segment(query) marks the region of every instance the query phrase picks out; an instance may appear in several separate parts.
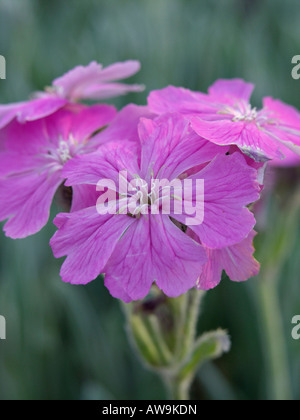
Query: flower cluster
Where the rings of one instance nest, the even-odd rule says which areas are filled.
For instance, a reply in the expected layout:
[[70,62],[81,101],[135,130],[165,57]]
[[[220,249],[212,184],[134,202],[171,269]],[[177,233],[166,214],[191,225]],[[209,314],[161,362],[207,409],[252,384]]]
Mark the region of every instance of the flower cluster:
[[72,204],[70,213],[59,213],[54,220],[57,230],[50,243],[56,258],[66,257],[61,270],[62,280],[74,284],[85,284],[97,278],[99,274],[105,274],[105,285],[113,296],[127,302],[145,298],[154,282],[167,296],[176,297],[194,287],[204,290],[213,288],[220,282],[223,269],[233,281],[244,281],[259,273],[259,264],[254,257],[255,218],[249,206],[258,200],[263,186],[263,175],[266,162],[281,160],[286,156],[295,160],[300,152],[300,116],[297,110],[271,98],[265,98],[262,111],[251,107],[249,100],[254,86],[239,79],[217,81],[206,94],[170,86],[150,93],[147,106],[128,105],[120,111],[107,104],[85,105],[79,102],[87,99],[98,100],[130,92],[143,90],[142,86],[116,83],[117,80],[129,77],[139,70],[139,62],[129,61],[104,68],[95,62],[86,67],[78,67],[53,82],[52,87],[38,93],[28,102],[0,106],[0,220],[7,220],[3,230],[10,238],[23,238],[39,231],[48,221],[51,203],[58,188],[62,185],[72,188]]

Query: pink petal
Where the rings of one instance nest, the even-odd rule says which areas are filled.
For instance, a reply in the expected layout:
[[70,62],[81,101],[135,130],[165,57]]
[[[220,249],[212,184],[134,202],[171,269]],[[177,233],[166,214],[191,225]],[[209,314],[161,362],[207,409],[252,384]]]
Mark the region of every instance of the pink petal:
[[99,192],[96,191],[96,189],[95,185],[74,185],[72,188],[73,192],[72,197],[72,205],[71,212],[73,212],[81,210],[86,208],[95,206],[97,202],[97,200],[99,196]]
[[225,270],[232,281],[242,282],[247,280],[252,277],[256,276],[259,272],[260,266],[253,256],[254,251],[253,240],[256,233],[252,231],[247,238],[240,243],[226,248],[213,250],[206,247],[208,258],[208,263],[204,265],[199,279],[197,287],[203,290],[208,290],[217,286],[221,280],[222,271]]
[[118,80],[126,79],[132,76],[141,70],[141,65],[139,61],[133,60],[128,60],[128,61],[116,63],[110,65],[102,70],[101,75],[101,82],[115,81]]
[[38,120],[38,121],[22,124],[16,121],[12,122],[0,131],[0,143],[4,144],[6,151],[26,156],[31,155],[31,156],[35,155],[44,151],[48,143],[47,134],[45,128],[45,120]]
[[81,184],[90,184],[97,185],[100,180],[107,179],[114,181],[117,186],[118,184],[120,172],[126,170],[128,173],[128,179],[132,178],[132,176],[139,173],[139,169],[137,161],[137,145],[131,142],[115,143],[112,142],[107,145],[102,146],[97,152],[77,157],[67,162],[63,170],[63,175],[67,180],[66,185],[71,186]]
[[216,97],[216,99],[223,100],[228,98],[236,99],[236,98],[244,100],[248,103],[254,90],[254,86],[252,83],[248,83],[241,79],[219,79],[210,87],[208,91],[210,95]]
[[[194,179],[204,179],[204,222],[200,225],[191,226],[191,228],[198,236],[203,244],[210,248],[221,248],[233,245],[245,239],[251,231],[256,223],[253,214],[245,207],[259,199],[259,195],[260,187],[257,181],[257,171],[247,165],[243,156],[239,153],[235,153],[229,156],[218,155],[213,161],[197,174],[189,178]],[[186,216],[173,215],[179,222],[186,223]]]
[[136,220],[126,215],[99,215],[96,210],[96,206],[67,215],[65,222],[60,216],[57,223],[61,227],[52,238],[50,244],[56,258],[68,255],[61,269],[61,274],[63,281],[75,284],[85,284],[93,280],[102,272],[118,242],[123,235],[132,223],[136,222]]
[[129,104],[121,110],[110,124],[108,128],[98,134],[94,138],[95,142],[100,145],[105,143],[119,141],[133,141],[139,143],[138,128],[138,123],[141,117],[151,118],[154,117],[154,114],[150,113],[149,109],[144,106],[138,106],[133,104]]
[[53,95],[45,95],[43,97],[26,102],[17,112],[17,118],[20,123],[37,120],[43,118],[52,114],[67,104],[66,100],[62,98],[59,98]]
[[4,228],[6,235],[14,239],[19,238],[23,238],[36,233],[44,227],[48,220],[52,200],[55,193],[62,181],[60,172],[49,174],[46,172],[40,174],[34,171],[17,175],[0,180],[0,195],[1,199],[0,218],[1,221],[9,219]]
[[195,286],[201,266],[207,261],[206,256],[202,247],[190,238],[174,225],[167,216],[156,216],[151,218],[152,260],[156,270],[156,283],[164,292],[168,297],[176,297],[184,293]]
[[136,73],[140,68],[139,62],[135,61],[128,61],[123,63],[117,63],[110,66],[105,69],[99,64],[95,62],[90,63],[88,66],[78,66],[53,82],[53,85],[61,97],[67,98],[71,101],[76,101],[82,99],[98,99],[98,100],[124,94],[131,91],[139,91],[143,90],[143,87],[135,85],[131,86],[127,85],[108,83],[106,82],[114,81],[120,79],[126,78]]
[[[268,114],[270,119],[275,121],[275,123],[269,123],[264,127],[271,137],[272,140],[279,143],[281,151],[288,149],[300,156],[300,114],[297,109],[278,100],[269,97],[264,99],[264,109]],[[281,146],[282,143],[286,148]]]
[[72,122],[70,130],[75,139],[84,140],[91,136],[93,133],[109,124],[113,119],[117,113],[115,107],[106,105],[95,105],[90,107],[86,107],[77,114],[72,114]]
[[143,217],[131,226],[126,233],[121,239],[117,245],[105,269],[105,285],[113,296],[128,302],[132,300],[138,300],[144,298],[149,292],[154,279],[153,268],[151,258],[151,227],[149,219]]
[[155,280],[158,287],[162,289],[167,296],[174,297],[178,296],[195,286],[201,266],[207,260],[203,248],[178,229],[167,216],[153,216],[141,219],[129,229],[120,241],[107,265],[105,283],[112,295],[126,301],[143,299],[149,292],[152,284]]
[[95,62],[91,62],[88,66],[78,66],[68,72],[64,75],[54,80],[53,85],[57,90],[58,94],[62,97],[74,101],[81,98],[81,94],[85,87],[92,83],[96,82],[101,74],[102,69],[102,65]]
[[226,120],[213,122],[209,121],[205,121],[197,117],[191,119],[192,128],[196,131],[197,134],[214,143],[221,145],[237,145],[243,153],[248,155],[257,161],[264,161],[275,157],[282,158],[278,142],[271,139],[265,130],[259,129],[255,123],[235,122]]
[[270,116],[270,118],[274,118],[278,120],[282,125],[286,125],[290,127],[294,127],[296,129],[300,130],[300,116],[299,111],[295,108],[279,100],[274,99],[271,97],[265,97],[263,100],[264,110],[268,112]]
[[98,84],[90,85],[83,91],[81,95],[81,99],[85,99],[100,100],[111,98],[127,94],[131,92],[141,92],[145,90],[145,86],[136,84],[130,85],[119,83],[100,83]]
[[32,155],[26,154],[21,154],[16,152],[4,151],[0,151],[0,177],[8,176],[13,173],[24,172],[29,171],[27,170],[32,170],[37,167],[40,163],[38,159],[35,159]]
[[197,114],[200,112],[211,112],[212,106],[210,105],[208,96],[199,92],[194,92],[187,89],[171,86],[169,86],[163,89],[150,92],[148,99],[148,103],[150,111],[158,114],[171,113],[178,112],[184,114]]
[[171,180],[177,177],[195,166],[202,164],[211,160],[219,153],[226,153],[228,149],[217,146],[207,141],[200,137],[189,127],[189,123],[178,114],[173,114],[172,116],[168,115],[159,119],[154,122],[142,119],[139,127],[141,142],[143,146],[142,150],[141,167],[144,179],[148,179],[151,171],[153,171],[154,176],[161,179],[165,178]]
[[0,130],[12,121],[16,116],[17,112],[20,107],[24,105],[24,103],[15,103],[11,104],[5,105],[0,105]]
[[273,167],[281,167],[283,168],[300,166],[300,159],[299,155],[295,153],[288,148],[282,145],[280,148],[282,153],[283,153],[284,157],[283,159],[278,159],[276,158],[271,161],[267,164]]

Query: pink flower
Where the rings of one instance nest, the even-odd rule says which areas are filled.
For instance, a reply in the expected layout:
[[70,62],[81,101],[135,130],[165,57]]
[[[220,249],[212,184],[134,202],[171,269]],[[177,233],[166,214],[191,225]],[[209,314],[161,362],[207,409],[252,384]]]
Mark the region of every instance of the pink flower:
[[241,151],[257,161],[264,161],[269,159],[278,158],[282,159],[287,148],[300,155],[300,114],[296,109],[277,100],[265,97],[262,111],[252,107],[249,102],[254,86],[239,79],[220,80],[210,87],[208,95],[181,88],[168,87],[159,91],[152,92],[149,97],[149,106],[150,110],[159,114],[169,112],[179,112],[185,115],[192,124],[193,129],[202,137],[219,145],[237,145]]
[[203,267],[197,283],[197,288],[204,290],[209,290],[216,287],[220,283],[223,270],[225,270],[229,278],[233,281],[240,282],[248,280],[250,278],[259,274],[260,265],[253,256],[254,251],[253,240],[256,234],[253,230],[247,238],[239,243],[232,246],[219,249],[214,249],[206,248],[208,262]]
[[284,146],[283,147],[282,145],[281,150],[284,155],[283,159],[276,158],[270,161],[269,162],[268,164],[273,167],[287,168],[300,166],[300,155],[296,154],[291,150]]
[[[101,147],[97,152],[74,159],[67,164],[63,171],[67,181],[66,185],[81,187],[77,190],[83,207],[69,214],[59,214],[55,220],[58,230],[52,239],[51,245],[56,258],[67,256],[61,270],[62,279],[73,284],[85,284],[93,280],[101,273],[105,273],[105,284],[112,295],[127,302],[144,298],[148,293],[153,282],[169,296],[173,297],[178,296],[196,285],[203,266],[208,260],[205,247],[213,249],[231,246],[246,239],[255,225],[255,219],[246,206],[259,198],[259,186],[257,182],[257,171],[247,165],[243,156],[239,152],[227,156],[228,147],[222,147],[206,141],[195,134],[184,119],[177,115],[163,117],[155,121],[148,119],[142,119],[139,126],[139,135],[140,145],[128,139]],[[200,225],[190,224],[190,228],[199,239],[201,244],[185,233],[187,227],[181,224],[187,222],[187,214],[164,213],[153,214],[150,205],[154,199],[154,191],[152,187],[156,179],[177,181],[203,179],[205,187],[204,200],[204,222]],[[100,181],[107,178],[117,184],[118,175],[125,169],[129,175],[128,182],[137,179],[145,180],[148,188],[141,192],[137,213],[123,214],[121,210],[124,197],[120,194],[118,200],[119,214],[98,214],[96,207],[97,194],[96,187]],[[141,209],[148,205],[148,214],[144,215]],[[187,199],[196,200],[194,196]],[[199,168],[197,173],[192,169]],[[176,201],[175,193],[172,200]]]
[[62,170],[66,162],[74,157],[97,149],[99,144],[89,137],[97,130],[108,124],[116,114],[115,107],[104,105],[99,105],[88,107],[81,105],[71,105],[45,118],[22,124],[14,120],[0,131],[0,198],[1,202],[0,211],[0,221],[9,219],[4,228],[6,235],[12,238],[22,238],[38,232],[48,221],[50,208],[53,197],[57,189],[64,181]]
[[105,68],[100,64],[93,62],[86,66],[78,66],[53,82],[52,87],[46,88],[45,92],[37,92],[34,99],[27,102],[23,102],[5,105],[0,105],[0,130],[15,118],[22,123],[29,121],[33,121],[50,115],[71,102],[75,102],[88,99],[99,100],[126,94],[129,92],[137,92],[141,91],[145,88],[140,85],[128,85],[120,83],[115,83],[115,81],[127,78],[139,71],[141,64],[137,61],[125,61],[127,62],[113,64]]

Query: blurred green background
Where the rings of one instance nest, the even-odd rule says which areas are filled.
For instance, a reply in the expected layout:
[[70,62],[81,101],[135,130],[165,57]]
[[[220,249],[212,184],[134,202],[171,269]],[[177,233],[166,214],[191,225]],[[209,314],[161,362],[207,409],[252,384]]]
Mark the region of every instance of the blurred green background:
[[[131,81],[146,84],[147,92],[116,99],[114,103],[120,108],[130,100],[144,105],[148,91],[171,84],[204,91],[217,78],[241,77],[256,84],[253,103],[259,105],[263,96],[274,96],[300,108],[299,82],[291,78],[291,58],[300,52],[300,0],[108,0],[50,0],[0,0],[0,53],[7,59],[7,81],[0,80],[0,103],[24,100],[33,91],[40,89],[74,66],[96,60],[106,65],[128,59],[139,59],[143,70]],[[51,222],[39,235],[15,242],[0,235],[0,313],[7,319],[7,341],[0,341],[0,399],[165,399],[166,394],[158,378],[143,368],[127,341],[123,316],[118,301],[111,297],[99,279],[84,288],[63,284],[59,277],[60,262],[54,259],[47,243],[55,230]],[[214,364],[208,364],[200,371],[193,388],[193,397],[205,399],[264,399],[272,397],[272,378],[269,371],[269,354],[260,305],[260,283],[265,275],[270,277],[270,267],[277,267],[272,291],[280,296],[280,304],[293,398],[300,399],[300,342],[291,339],[291,318],[300,312],[300,229],[297,198],[298,169],[278,171],[274,190],[267,194],[258,215],[261,234],[256,242],[260,261],[268,260],[268,266],[261,276],[244,284],[232,284],[225,276],[222,285],[207,294],[199,324],[199,330],[204,331],[221,327],[229,330],[233,343],[232,351]],[[58,209],[53,207],[53,216]]]

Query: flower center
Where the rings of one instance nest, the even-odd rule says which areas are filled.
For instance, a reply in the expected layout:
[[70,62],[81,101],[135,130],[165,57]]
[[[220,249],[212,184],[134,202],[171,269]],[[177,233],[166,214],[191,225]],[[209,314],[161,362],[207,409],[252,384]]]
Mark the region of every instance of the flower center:
[[258,116],[258,113],[256,108],[252,108],[250,104],[247,104],[241,103],[241,106],[234,110],[233,115],[233,121],[239,121],[252,122],[256,120]]
[[255,123],[259,127],[260,127],[266,124],[275,124],[276,122],[271,113],[265,110],[259,110],[255,107],[252,108],[250,104],[244,101],[240,101],[233,106],[225,106],[220,113],[225,114],[230,116],[233,122],[239,122],[243,121],[247,123]]
[[167,180],[157,180],[151,179],[151,183],[149,184],[144,180],[137,178],[130,182],[128,192],[124,194],[120,193],[120,209],[122,210],[123,206],[127,206],[128,210],[128,215],[139,218],[141,214],[158,214],[160,210],[166,201],[170,202],[170,185]]
[[60,168],[69,160],[73,158],[76,154],[80,153],[80,146],[71,134],[70,137],[67,139],[60,138],[57,145],[52,144],[47,151],[47,157],[51,160],[51,164],[54,165],[56,169]]
[[72,158],[71,153],[70,146],[68,142],[63,140],[60,140],[59,144],[59,148],[57,150],[57,154],[61,163],[64,164],[69,160]]

